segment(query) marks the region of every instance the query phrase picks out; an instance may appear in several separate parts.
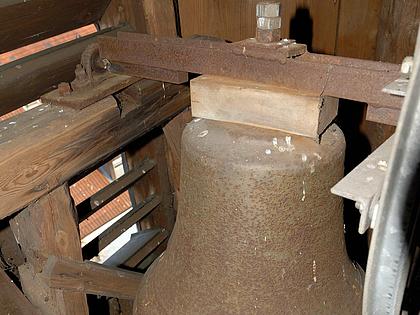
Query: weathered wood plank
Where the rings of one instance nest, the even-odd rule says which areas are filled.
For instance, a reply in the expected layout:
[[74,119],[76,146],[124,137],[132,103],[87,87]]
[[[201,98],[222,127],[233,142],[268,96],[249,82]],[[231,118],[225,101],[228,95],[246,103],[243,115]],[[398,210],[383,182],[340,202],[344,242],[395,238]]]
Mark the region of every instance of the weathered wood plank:
[[177,205],[177,200],[179,200],[180,182],[180,173],[181,151],[181,140],[183,131],[185,127],[192,119],[191,109],[187,109],[178,115],[167,124],[163,129],[165,135],[167,146],[167,154],[168,166],[169,178],[174,189],[175,193],[175,200],[174,204]]
[[83,26],[90,24],[99,20],[108,4],[109,0],[96,0],[86,1],[82,0],[62,1],[36,0],[30,1],[21,1],[2,7],[0,11],[0,53],[6,52],[65,32]]
[[26,315],[32,315],[39,314],[38,310],[26,299],[22,293],[16,286],[13,282],[1,268],[0,271],[0,284],[1,290],[0,299],[1,311],[3,314]]
[[196,117],[243,124],[284,131],[317,139],[319,136],[337,115],[338,99],[324,98],[311,93],[306,95],[301,92],[261,83],[213,76],[201,76],[191,81],[191,101],[192,115]]
[[127,24],[131,27],[134,31],[144,33],[146,28],[143,11],[142,1],[132,0],[111,0],[109,4],[101,18],[98,23],[101,29]]
[[79,293],[66,293],[45,287],[46,297],[37,292],[42,286],[36,280],[50,255],[82,261],[81,246],[75,210],[67,185],[63,185],[36,201],[10,221],[11,228],[26,257],[26,266],[20,268],[22,285],[24,291],[32,303],[41,310],[43,314],[88,314],[86,295]]
[[100,265],[89,261],[81,262],[50,256],[43,270],[41,277],[49,287],[69,291],[112,297],[116,297],[124,299],[134,299],[143,276],[142,274],[113,267]]
[[148,141],[143,141],[135,142],[129,146],[126,152],[129,169],[134,168],[146,158],[151,157],[156,162],[156,166],[142,178],[143,179],[132,186],[133,195],[137,204],[141,204],[151,196],[155,194],[161,196],[161,203],[156,209],[141,221],[141,225],[142,229],[146,229],[154,227],[162,227],[172,232],[175,221],[175,215],[173,211],[173,204],[172,193],[169,182],[167,163],[165,153],[164,137],[162,132],[149,134]]
[[379,32],[377,38],[377,49],[376,54],[377,60],[396,63],[401,63],[405,56],[413,56],[415,47],[420,20],[420,1],[416,0],[407,0],[403,1],[389,0],[384,0],[382,3],[382,8],[380,16]]
[[175,20],[175,14],[173,0],[142,0],[138,1],[132,0],[112,0],[101,19],[99,23],[102,27],[108,27],[120,25],[127,22],[136,32],[154,34],[164,36],[176,36],[177,34]]
[[145,20],[146,24],[146,33],[155,35],[173,37],[177,36],[175,14],[173,3],[173,0],[142,0],[143,4]]
[[350,1],[340,1],[340,9],[336,48],[335,54],[339,56],[375,60],[376,44],[382,0],[352,0]]
[[74,71],[77,64],[80,63],[81,54],[88,45],[96,41],[97,36],[101,34],[107,36],[115,36],[117,32],[129,28],[117,28],[115,29],[107,30],[91,35],[51,48],[0,67],[0,116],[13,110],[25,105],[34,100],[35,100],[61,82],[71,82],[74,78]]
[[[126,145],[155,127],[165,122],[189,105],[189,93],[187,88],[179,86],[180,92],[172,98],[161,98],[151,103],[147,103],[127,114],[124,118],[120,118],[120,112],[114,99],[109,97],[89,107],[79,111],[46,105],[21,114],[13,120],[0,123],[1,138],[0,143],[0,192],[2,199],[0,206],[0,219],[5,217],[19,210],[35,199],[39,198],[83,171],[96,165]],[[42,111],[42,124],[34,124],[31,119],[38,111]]]

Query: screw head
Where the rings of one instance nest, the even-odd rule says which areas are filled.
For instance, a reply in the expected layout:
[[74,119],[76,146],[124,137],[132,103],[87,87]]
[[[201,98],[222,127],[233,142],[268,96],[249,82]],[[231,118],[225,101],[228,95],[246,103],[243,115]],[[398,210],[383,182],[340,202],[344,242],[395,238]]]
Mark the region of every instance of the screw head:
[[279,17],[281,12],[281,4],[278,2],[273,2],[265,1],[257,4],[256,9],[256,16],[259,17],[266,17],[268,18]]

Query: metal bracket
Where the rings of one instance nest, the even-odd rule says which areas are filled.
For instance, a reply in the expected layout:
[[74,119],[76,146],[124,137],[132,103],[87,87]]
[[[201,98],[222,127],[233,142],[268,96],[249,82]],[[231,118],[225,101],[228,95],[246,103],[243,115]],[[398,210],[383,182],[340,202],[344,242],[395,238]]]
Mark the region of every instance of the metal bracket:
[[70,83],[63,82],[59,84],[57,89],[41,96],[41,100],[45,103],[50,103],[54,105],[70,107],[76,109],[82,109],[106,97],[123,89],[140,80],[140,78],[130,77],[132,76],[114,74],[107,71],[109,64],[106,59],[101,59],[99,55],[99,45],[95,43],[88,46],[83,53],[81,57],[81,63],[76,66],[75,73],[75,79]]
[[392,136],[352,171],[330,190],[333,194],[355,201],[361,215],[358,232],[364,234],[369,227],[374,228],[376,216],[378,210],[381,193],[394,141],[394,136]]
[[390,83],[384,87],[382,91],[385,93],[392,95],[405,97],[407,93],[409,80],[412,72],[413,66],[413,56],[409,56],[404,59],[404,60],[401,66],[401,77],[396,80]]

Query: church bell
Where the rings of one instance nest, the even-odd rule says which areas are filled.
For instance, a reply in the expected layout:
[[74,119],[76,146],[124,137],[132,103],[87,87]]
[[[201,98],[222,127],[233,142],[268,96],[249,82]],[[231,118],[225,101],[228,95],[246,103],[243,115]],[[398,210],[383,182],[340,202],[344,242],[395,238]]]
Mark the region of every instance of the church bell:
[[319,143],[311,139],[267,129],[195,118],[185,129],[182,137],[181,192],[176,223],[166,251],[147,271],[135,302],[135,314],[361,314],[362,272],[348,259],[344,239],[342,200],[330,193],[330,188],[342,178],[345,147],[344,136],[339,128],[333,125],[324,132]]

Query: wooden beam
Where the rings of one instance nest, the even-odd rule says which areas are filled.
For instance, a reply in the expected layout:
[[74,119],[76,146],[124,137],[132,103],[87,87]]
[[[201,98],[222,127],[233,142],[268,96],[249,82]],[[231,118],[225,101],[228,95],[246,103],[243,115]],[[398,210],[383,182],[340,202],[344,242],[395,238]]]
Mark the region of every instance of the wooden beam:
[[145,18],[146,24],[146,34],[152,34],[162,36],[175,37],[177,36],[176,25],[175,11],[174,9],[173,0],[162,0],[158,1],[154,0],[142,0],[143,4]]
[[179,199],[180,189],[180,174],[181,152],[181,140],[183,131],[185,127],[192,119],[191,111],[189,108],[184,111],[171,120],[163,129],[165,135],[167,146],[167,153],[168,167],[169,177],[171,184],[174,189],[175,193],[175,200],[174,204],[175,208]]
[[108,266],[105,266],[95,263],[87,261],[83,262],[76,261],[50,256],[43,270],[41,277],[49,287],[72,292],[78,292],[86,294],[91,294],[110,297],[116,297],[124,299],[134,299],[136,295],[143,276],[143,274]]
[[42,95],[51,90],[58,84],[62,82],[71,82],[74,78],[74,71],[77,64],[80,63],[81,54],[89,44],[95,42],[98,35],[115,36],[117,32],[128,28],[116,28],[108,30],[102,31],[43,51],[18,60],[0,67],[0,116],[25,105],[38,98]]
[[401,63],[406,56],[413,56],[420,22],[420,5],[418,0],[394,1],[396,0],[382,0],[382,8],[380,16],[379,30],[377,38],[377,47],[376,54],[377,60],[396,63]]
[[33,201],[41,197],[85,170],[91,169],[129,143],[145,134],[146,132],[167,121],[189,105],[189,93],[187,88],[180,86],[178,94],[171,98],[161,98],[151,103],[144,104],[121,118],[119,109],[115,100],[111,96],[80,111],[46,105],[21,114],[11,120],[7,120],[0,123],[1,136],[0,140],[0,188],[2,199],[0,206],[0,219],[5,217],[17,211]]
[[101,19],[99,23],[101,27],[108,27],[120,25],[127,22],[136,32],[143,33],[154,34],[162,36],[176,36],[177,34],[175,19],[175,12],[173,2],[173,0],[119,0],[112,0]]
[[192,115],[196,117],[243,124],[279,130],[318,139],[320,135],[336,116],[338,107],[338,99],[325,98],[315,94],[304,94],[300,92],[271,85],[222,77],[204,75],[191,81],[191,101]]
[[[37,279],[50,255],[82,261],[81,246],[75,210],[67,185],[63,185],[36,201],[10,221],[12,230],[25,255],[27,263],[19,268],[23,290],[33,304],[41,310],[42,314],[88,314],[86,295],[79,293],[68,293],[42,286]],[[46,296],[37,292],[40,290],[44,291]]]
[[1,289],[0,300],[1,310],[3,314],[26,315],[38,315],[40,314],[36,308],[26,299],[22,293],[13,282],[1,268],[0,270],[0,285]]
[[340,9],[335,54],[339,56],[363,59],[375,60],[376,42],[378,32],[380,13],[383,0],[353,0],[351,1],[340,1]]
[[167,163],[166,159],[164,137],[162,131],[156,131],[151,133],[141,141],[135,142],[127,148],[126,155],[129,169],[134,168],[146,158],[149,157],[153,158],[156,163],[155,167],[143,177],[142,181],[135,183],[132,187],[133,195],[137,205],[143,203],[153,195],[159,195],[161,198],[161,203],[150,215],[143,218],[141,225],[142,229],[146,229],[154,227],[166,228],[168,231],[172,231],[175,221],[175,215],[173,211],[173,204],[172,193],[169,181]]
[[[173,209],[173,201],[171,188],[169,182],[167,163],[165,156],[165,144],[162,132],[150,134],[147,142],[143,141],[132,145],[126,153],[126,156],[129,168],[135,168],[144,158],[148,157],[152,158],[156,161],[157,165],[149,174],[147,174],[142,182],[132,187],[131,192],[137,203],[143,203],[150,195],[157,194],[161,196],[161,203],[157,209],[147,217],[143,219],[141,225],[143,229],[154,227],[163,227],[171,232],[175,221],[175,215]],[[149,0],[140,0],[143,11],[145,24],[142,32],[155,35],[162,36],[177,37],[177,32],[176,21],[173,0],[163,0],[159,1]]]
[[35,42],[96,22],[101,17],[110,0],[96,0],[86,1],[82,0],[64,1],[32,0],[30,1],[20,1],[1,7],[0,12],[0,54]]

